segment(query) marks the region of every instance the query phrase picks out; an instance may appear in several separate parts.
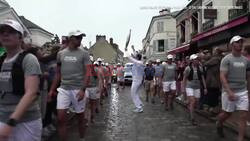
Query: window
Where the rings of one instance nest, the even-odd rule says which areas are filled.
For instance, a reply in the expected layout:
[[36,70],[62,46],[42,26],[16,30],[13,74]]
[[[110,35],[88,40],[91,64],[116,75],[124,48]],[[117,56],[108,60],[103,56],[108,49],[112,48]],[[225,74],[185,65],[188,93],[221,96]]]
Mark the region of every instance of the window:
[[164,52],[164,40],[158,40],[158,52]]
[[185,29],[185,25],[186,27],[185,22],[186,21],[182,21],[180,25],[181,25],[181,34],[180,43],[186,42],[185,41],[185,34],[186,36]]
[[[208,9],[212,9],[213,7],[213,3],[211,2],[207,4],[206,7]],[[205,11],[204,13],[205,9],[204,8],[203,12],[203,16],[205,17],[203,17],[205,22],[209,21],[211,19],[206,19],[205,16]]]
[[197,34],[198,32],[198,13],[196,12],[197,13],[193,13],[192,16],[192,35],[190,36],[193,36]]
[[157,32],[159,33],[160,32],[164,32],[164,22],[157,22]]

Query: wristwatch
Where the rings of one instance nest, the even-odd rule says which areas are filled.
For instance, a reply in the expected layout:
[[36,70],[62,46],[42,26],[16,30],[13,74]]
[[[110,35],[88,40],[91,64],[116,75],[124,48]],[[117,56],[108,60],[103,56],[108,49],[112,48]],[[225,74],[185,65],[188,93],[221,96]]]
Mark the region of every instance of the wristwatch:
[[15,119],[11,118],[9,120],[8,118],[7,125],[14,127],[17,125],[17,121]]

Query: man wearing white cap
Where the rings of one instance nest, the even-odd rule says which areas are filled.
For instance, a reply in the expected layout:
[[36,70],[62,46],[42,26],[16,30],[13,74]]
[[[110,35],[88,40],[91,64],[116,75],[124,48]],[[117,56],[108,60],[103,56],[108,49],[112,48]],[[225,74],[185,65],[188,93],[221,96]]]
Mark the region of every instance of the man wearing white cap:
[[24,31],[21,25],[17,21],[11,20],[4,20],[0,25],[0,41],[6,50],[6,54],[0,58],[0,124],[0,140],[9,141],[40,141],[41,139],[42,125],[40,112],[37,98],[39,89],[39,76],[41,73],[39,62],[35,56],[24,51],[21,48],[23,40]]
[[182,87],[184,93],[188,98],[188,103],[189,103],[188,107],[190,114],[190,118],[191,122],[193,125],[197,125],[197,124],[194,117],[194,111],[196,104],[199,100],[201,95],[201,84],[203,84],[204,88],[204,93],[206,94],[207,92],[205,80],[203,70],[199,63],[198,56],[195,54],[194,54],[190,56],[190,62],[189,66],[186,67],[184,71],[183,85],[183,89]]
[[224,57],[221,62],[220,69],[220,77],[222,84],[222,109],[223,111],[218,115],[217,128],[217,132],[219,136],[224,137],[223,128],[223,123],[230,117],[233,112],[238,111],[240,115],[239,118],[239,131],[238,141],[243,141],[246,128],[247,114],[247,113],[249,109],[249,95],[247,87],[248,84],[249,86],[250,70],[250,64],[246,57],[245,58],[242,54],[243,38],[240,36],[235,36],[230,40],[230,44],[232,47],[232,52]]
[[176,89],[176,78],[177,74],[176,70],[176,66],[173,62],[173,55],[169,54],[168,56],[167,54],[167,64],[165,65],[163,65],[163,91],[165,94],[165,109],[168,110],[169,108],[173,109],[173,101],[175,97]]
[[[49,94],[49,98],[56,95],[56,89],[58,92],[57,98],[58,122],[58,131],[61,141],[67,141],[66,116],[66,112],[70,105],[72,104],[78,118],[78,122],[80,138],[84,140],[85,129],[84,122],[84,115],[86,100],[85,94],[86,82],[86,72],[91,70],[87,70],[91,64],[89,54],[85,51],[79,48],[81,44],[82,38],[86,35],[78,30],[68,33],[69,40],[68,47],[58,53],[57,58],[57,66],[56,77],[51,87]],[[61,82],[60,87],[57,89],[59,82]]]

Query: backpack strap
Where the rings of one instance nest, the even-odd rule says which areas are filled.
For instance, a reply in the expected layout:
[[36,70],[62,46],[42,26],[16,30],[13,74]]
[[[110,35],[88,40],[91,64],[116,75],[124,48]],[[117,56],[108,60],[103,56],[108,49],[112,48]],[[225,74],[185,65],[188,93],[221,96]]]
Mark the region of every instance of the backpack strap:
[[201,73],[200,66],[198,66],[197,69],[198,78],[201,82],[202,79],[202,75],[204,74]]
[[1,72],[1,68],[4,61],[7,55],[7,53],[4,53],[0,58],[0,70]]
[[[194,72],[192,65],[189,65],[190,71],[188,77],[189,82],[190,81],[193,80],[193,76]],[[198,79],[201,80],[202,80],[202,75],[203,75],[200,69],[200,66],[197,67],[197,71]]]
[[29,53],[25,51],[21,53],[20,53],[17,58],[12,67],[12,78],[16,80],[14,81],[12,81],[13,90],[13,94],[18,95],[24,95],[25,89],[24,84],[25,86],[24,82],[25,78],[24,80],[24,71],[22,65],[24,57],[28,54],[29,54]]
[[193,73],[194,73],[192,65],[189,65],[190,71],[189,72],[188,79],[189,81],[193,80]]

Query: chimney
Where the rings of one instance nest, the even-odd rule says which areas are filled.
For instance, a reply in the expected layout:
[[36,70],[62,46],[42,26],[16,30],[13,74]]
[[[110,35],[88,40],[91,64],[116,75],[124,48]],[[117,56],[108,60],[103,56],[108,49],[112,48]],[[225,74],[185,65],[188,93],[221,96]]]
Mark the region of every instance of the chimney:
[[113,38],[110,38],[110,44],[113,45]]
[[96,43],[98,41],[102,41],[106,40],[106,36],[104,35],[96,35]]
[[170,9],[168,8],[169,9],[165,8],[167,9],[161,9],[163,10],[159,11],[159,14],[162,15],[170,14]]

